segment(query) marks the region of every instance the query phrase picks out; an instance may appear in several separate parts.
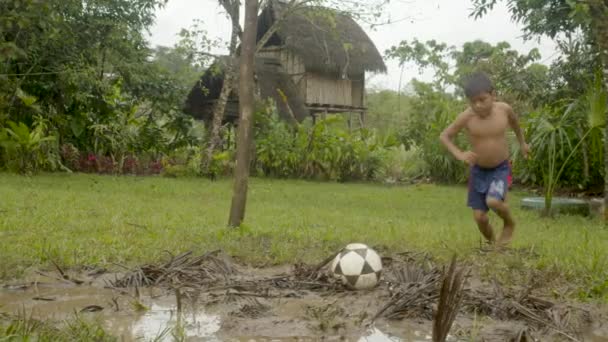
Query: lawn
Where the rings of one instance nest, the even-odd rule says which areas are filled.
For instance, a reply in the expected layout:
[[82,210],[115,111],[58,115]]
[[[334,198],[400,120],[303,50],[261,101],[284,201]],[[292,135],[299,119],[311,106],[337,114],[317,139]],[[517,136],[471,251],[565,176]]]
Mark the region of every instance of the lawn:
[[[481,275],[496,275],[514,282],[542,274],[571,283],[578,296],[606,299],[608,294],[608,233],[599,220],[570,216],[548,219],[540,218],[537,213],[520,210],[518,204],[524,193],[515,191],[510,199],[518,225],[512,251],[504,253],[479,253],[480,235],[465,204],[466,188],[457,186],[420,185],[392,187],[368,184],[346,184],[258,179],[251,179],[245,226],[237,230],[226,229],[233,182],[228,180],[212,181],[200,179],[147,177],[117,177],[80,174],[73,175],[63,174],[42,175],[29,178],[10,174],[0,174],[0,279],[18,278],[32,270],[50,268],[52,261],[64,267],[101,266],[116,270],[116,264],[130,265],[153,262],[166,257],[165,251],[176,253],[189,250],[199,253],[220,248],[242,261],[262,265],[303,262],[317,262],[347,243],[358,241],[374,246],[383,254],[411,251],[428,252],[441,261],[456,252],[463,258],[478,265]],[[498,226],[498,220],[494,215],[491,220]]]

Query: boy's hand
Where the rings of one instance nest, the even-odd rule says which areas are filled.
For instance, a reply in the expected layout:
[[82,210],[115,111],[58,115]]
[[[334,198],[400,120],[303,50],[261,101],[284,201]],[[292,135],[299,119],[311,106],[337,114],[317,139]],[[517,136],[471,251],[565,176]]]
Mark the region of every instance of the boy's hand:
[[474,152],[468,151],[464,152],[462,152],[458,157],[458,159],[464,162],[465,162],[471,166],[472,166],[476,163],[477,159],[477,155]]
[[528,144],[524,143],[523,143],[520,148],[521,150],[522,156],[523,154],[524,159],[528,159],[530,151],[530,148]]

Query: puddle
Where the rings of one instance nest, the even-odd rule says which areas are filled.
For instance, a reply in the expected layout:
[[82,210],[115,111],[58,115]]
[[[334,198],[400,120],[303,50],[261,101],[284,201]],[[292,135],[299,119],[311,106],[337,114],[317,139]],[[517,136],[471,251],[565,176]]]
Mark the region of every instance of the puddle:
[[[371,317],[384,302],[378,293],[352,294],[324,297],[309,293],[298,297],[261,300],[267,307],[267,311],[252,315],[243,308],[254,302],[251,298],[243,301],[221,301],[214,305],[205,307],[189,301],[184,301],[182,314],[177,314],[175,297],[157,289],[140,290],[140,301],[135,301],[133,294],[103,288],[100,284],[75,286],[71,284],[48,282],[25,286],[10,286],[0,287],[0,313],[18,314],[23,312],[34,318],[60,321],[70,317],[86,308],[101,308],[101,311],[80,313],[85,317],[99,320],[110,334],[122,341],[174,341],[176,333],[188,341],[314,341],[322,339],[332,341],[383,342],[421,342],[432,341],[430,322],[422,320],[392,322],[380,320],[370,329],[362,328],[359,317]],[[504,330],[509,334],[521,327],[515,322],[502,322],[486,321],[485,331],[489,333],[485,341],[504,341],[506,335],[499,336],[494,332]],[[608,325],[601,318],[581,341],[608,342]],[[330,317],[325,321],[311,316],[307,311],[310,307],[326,308],[337,304],[344,312],[336,317]],[[465,317],[459,317],[454,330],[467,330],[475,324]],[[457,338],[450,336],[447,341],[458,342]],[[326,324],[325,330],[319,329],[320,323]],[[209,298],[203,299],[199,303],[207,303]]]
[[[368,333],[368,335],[359,338],[358,342],[419,342],[423,342],[432,341],[432,335],[428,334],[418,331],[414,331],[410,333],[407,337],[401,337],[390,335],[381,331],[377,328],[372,328]],[[453,339],[448,339],[448,341],[456,341]]]
[[108,331],[122,341],[174,341],[173,334],[178,333],[189,341],[272,341],[315,340],[322,338],[328,340],[343,340],[365,342],[432,341],[430,334],[418,332],[419,326],[409,329],[402,323],[390,334],[377,327],[348,334],[343,331],[335,336],[327,335],[310,328],[312,323],[302,316],[302,309],[309,304],[320,304],[323,300],[309,298],[288,300],[277,304],[272,315],[257,319],[238,318],[231,317],[226,309],[214,313],[209,310],[196,309],[186,304],[183,314],[179,315],[175,307],[175,298],[171,296],[162,296],[152,291],[142,293],[140,302],[148,310],[137,312],[133,306],[134,298],[112,290],[91,286],[75,286],[68,284],[40,283],[26,288],[17,286],[0,288],[0,312],[16,315],[25,311],[32,318],[60,321],[71,317],[85,308],[95,306],[103,309],[98,312],[81,312],[82,316],[99,320]]
[[202,312],[183,313],[180,317],[173,306],[165,306],[157,304],[153,304],[147,312],[137,317],[110,317],[105,320],[105,326],[116,336],[123,340],[162,341],[174,341],[173,334],[178,334],[191,340],[196,337],[201,341],[221,341],[216,334],[221,330],[221,317],[218,315],[209,314]]
[[[124,341],[148,341],[156,339],[166,331],[166,338],[157,341],[168,341],[173,340],[172,333],[180,320],[181,334],[187,338],[202,337],[204,341],[220,341],[214,337],[221,327],[221,319],[219,315],[208,314],[200,310],[185,312],[179,317],[175,308],[175,302],[174,298],[147,293],[142,296],[141,302],[147,309],[140,312],[134,309],[135,299],[112,290],[97,287],[85,286],[72,286],[68,284],[47,284],[41,283],[26,289],[18,287],[10,287],[0,288],[0,312],[17,315],[24,312],[33,318],[44,320],[48,319],[58,321],[73,317],[74,313],[79,313],[84,316],[100,320],[105,328],[113,335]],[[87,312],[86,308],[102,308],[97,312]]]
[[595,323],[594,326],[589,329],[585,335],[585,340],[583,341],[590,342],[608,342],[608,321],[603,321]]

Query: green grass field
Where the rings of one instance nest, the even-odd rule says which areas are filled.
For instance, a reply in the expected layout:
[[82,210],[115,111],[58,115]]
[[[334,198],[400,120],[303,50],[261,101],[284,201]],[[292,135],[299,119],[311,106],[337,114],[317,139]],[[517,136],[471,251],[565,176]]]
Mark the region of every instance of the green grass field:
[[[213,182],[202,179],[143,178],[56,174],[28,178],[10,174],[0,174],[0,278],[19,278],[33,269],[49,269],[52,260],[65,267],[92,265],[116,268],[115,263],[130,265],[157,261],[166,257],[165,251],[177,253],[189,250],[199,253],[220,248],[243,261],[263,265],[298,262],[318,262],[347,243],[358,241],[377,247],[383,254],[410,251],[426,251],[443,261],[455,253],[480,266],[480,273],[517,281],[540,274],[551,275],[572,284],[579,296],[606,299],[608,294],[608,232],[599,221],[581,217],[562,216],[556,219],[542,219],[537,213],[519,210],[518,205],[523,193],[514,192],[510,200],[518,225],[511,253],[483,254],[479,252],[480,238],[469,208],[465,207],[466,188],[429,185],[401,187],[361,184],[345,184],[257,179],[251,179],[245,226],[237,230],[226,229],[233,182],[226,180]],[[492,220],[498,227],[499,221],[493,215]]]

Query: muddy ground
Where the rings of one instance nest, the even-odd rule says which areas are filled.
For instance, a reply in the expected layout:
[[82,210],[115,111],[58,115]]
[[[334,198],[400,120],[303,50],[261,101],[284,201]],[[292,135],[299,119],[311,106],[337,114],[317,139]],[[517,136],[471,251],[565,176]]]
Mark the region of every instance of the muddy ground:
[[[110,273],[101,269],[61,270],[34,273],[19,282],[10,282],[0,286],[0,320],[26,315],[35,319],[61,321],[74,315],[100,320],[107,331],[125,341],[161,339],[171,341],[176,333],[192,341],[342,340],[353,341],[431,341],[440,288],[446,269],[428,258],[403,255],[383,259],[384,265],[382,281],[375,289],[367,291],[351,291],[328,275],[324,263],[260,269],[238,264],[222,254],[216,252],[200,256],[189,254],[167,258],[168,262]],[[522,286],[517,288],[481,281],[472,269],[466,268],[468,275],[448,341],[608,341],[608,311],[605,307],[554,301],[542,287]]]

